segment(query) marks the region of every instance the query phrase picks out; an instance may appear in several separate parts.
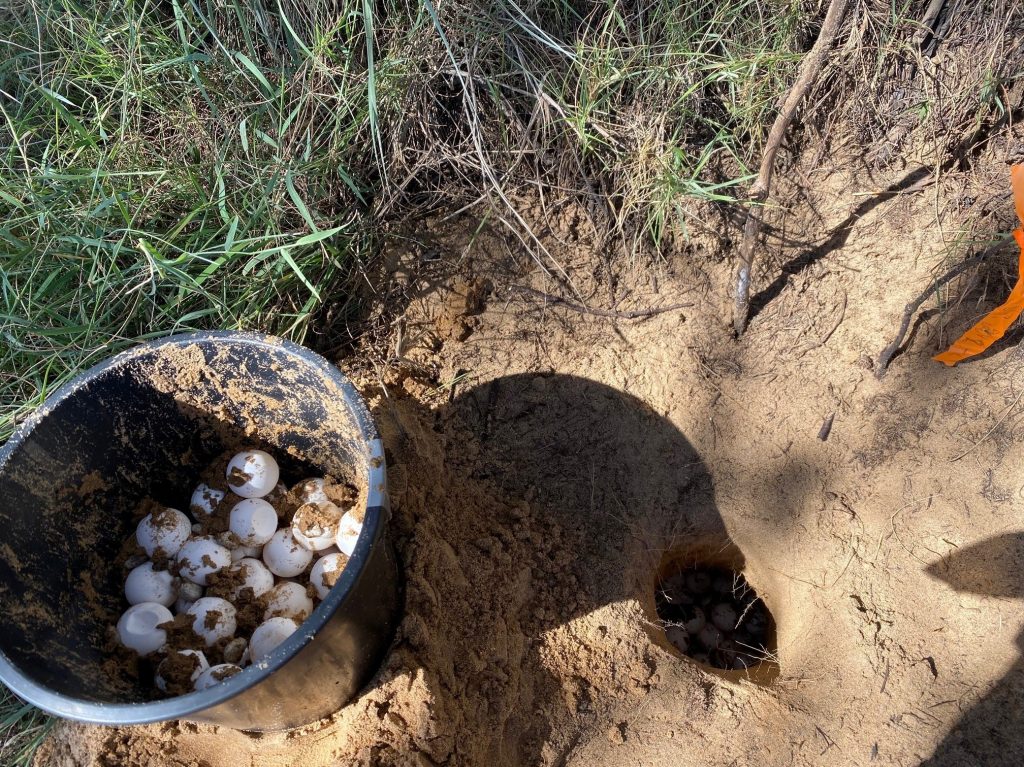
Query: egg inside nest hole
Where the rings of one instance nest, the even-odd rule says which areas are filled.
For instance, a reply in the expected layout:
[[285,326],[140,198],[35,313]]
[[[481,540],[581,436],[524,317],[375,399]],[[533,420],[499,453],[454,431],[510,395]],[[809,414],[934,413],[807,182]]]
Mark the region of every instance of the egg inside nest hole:
[[770,611],[740,571],[718,564],[689,563],[673,565],[664,569],[655,586],[655,605],[660,629],[664,631],[664,638],[673,649],[705,667],[730,676],[748,677],[760,682],[767,681],[777,673],[777,660],[775,652],[775,623]]

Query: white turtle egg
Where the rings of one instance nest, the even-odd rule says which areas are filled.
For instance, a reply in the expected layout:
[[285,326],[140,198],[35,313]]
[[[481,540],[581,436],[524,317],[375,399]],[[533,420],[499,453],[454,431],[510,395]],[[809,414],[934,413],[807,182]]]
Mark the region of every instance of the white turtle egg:
[[712,624],[706,624],[698,634],[698,638],[707,650],[711,651],[717,649],[722,640],[722,633]]
[[229,522],[230,531],[241,545],[248,546],[256,546],[266,544],[276,531],[278,526],[277,512],[271,504],[260,498],[246,498],[235,504],[230,511]]
[[325,598],[330,589],[334,586],[348,562],[349,556],[339,552],[325,555],[319,558],[314,564],[310,574],[310,581],[321,600]]
[[334,545],[340,522],[342,518],[342,511],[330,501],[324,502],[310,502],[299,507],[294,514],[291,527],[294,538],[306,548],[315,551],[324,550]]
[[241,672],[243,670],[238,665],[227,663],[223,663],[207,668],[195,679],[194,690],[199,691],[212,687]]
[[208,647],[220,640],[232,638],[237,627],[235,607],[226,600],[218,597],[202,597],[194,602],[186,613],[194,617],[192,625],[193,631],[204,640]]
[[[192,670],[189,674],[188,685],[193,685],[201,673],[210,667],[205,655],[201,651],[189,649],[183,649],[171,652],[157,667],[154,681],[157,688],[161,691],[166,693],[169,679],[173,673],[171,663],[172,655],[185,656],[194,658]],[[185,680],[170,679],[172,683],[179,682],[184,686]]]
[[326,480],[323,478],[308,478],[295,485],[292,489],[293,494],[297,497],[301,504],[312,503],[326,503],[330,501],[324,490]]
[[120,641],[126,647],[135,651],[140,655],[147,655],[158,650],[165,645],[167,640],[166,631],[157,627],[174,619],[167,606],[153,602],[144,602],[130,607],[123,613],[117,624],[117,630]]
[[241,575],[241,582],[232,588],[232,598],[237,599],[243,589],[248,588],[252,589],[253,595],[259,597],[268,592],[274,587],[274,576],[261,560],[254,558],[243,558],[230,566],[228,573]]
[[264,615],[264,620],[276,617],[285,617],[293,619],[297,622],[302,622],[310,615],[314,607],[312,599],[307,595],[305,587],[298,583],[289,581],[283,581],[274,586],[267,594],[267,605]]
[[131,570],[126,579],[124,588],[126,597],[129,604],[134,605],[146,602],[154,602],[168,607],[176,601],[177,593],[173,575],[165,570],[154,570],[153,563],[148,561]]
[[231,564],[231,552],[210,536],[197,536],[186,541],[177,554],[177,559],[179,566],[179,573],[181,577],[201,586],[208,585],[208,576]]
[[249,645],[250,661],[255,662],[268,655],[297,630],[298,626],[294,620],[286,617],[271,617],[256,628],[252,635]]
[[174,606],[176,613],[181,614],[187,612],[188,608],[197,600],[203,596],[204,592],[203,587],[188,580],[179,579],[177,588],[178,596]]
[[245,558],[257,558],[261,556],[262,546],[238,546],[231,549],[231,556],[233,563]]
[[174,557],[191,534],[192,524],[185,514],[173,508],[167,508],[147,515],[140,522],[136,531],[136,540],[150,558],[159,553],[169,557]]
[[666,637],[670,643],[683,653],[687,652],[689,648],[690,637],[687,631],[682,626],[672,625],[666,629]]
[[711,613],[711,618],[712,622],[719,630],[727,632],[735,630],[737,619],[737,614],[733,605],[728,603],[720,603],[713,606]]
[[293,577],[302,573],[311,562],[313,555],[312,551],[308,550],[296,541],[290,528],[283,528],[275,533],[263,548],[262,556],[265,563],[272,573],[281,577]]
[[223,650],[224,662],[242,665],[242,660],[245,656],[248,648],[248,641],[243,637],[236,637],[226,644]]
[[226,495],[224,491],[213,488],[204,483],[200,483],[193,492],[190,502],[190,509],[197,517],[200,515],[207,516],[211,515]]
[[260,450],[251,450],[241,452],[232,457],[227,466],[226,477],[229,486],[236,494],[246,498],[258,498],[268,494],[276,488],[280,474],[278,464],[270,454]]
[[339,550],[350,557],[354,551],[359,536],[362,530],[362,519],[357,517],[353,509],[343,515],[339,523],[338,530],[335,541]]

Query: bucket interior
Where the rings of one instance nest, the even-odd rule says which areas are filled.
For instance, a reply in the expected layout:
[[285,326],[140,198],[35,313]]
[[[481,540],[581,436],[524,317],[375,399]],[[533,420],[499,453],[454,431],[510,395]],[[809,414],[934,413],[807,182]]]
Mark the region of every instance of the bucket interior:
[[137,504],[147,497],[187,512],[192,489],[215,456],[245,446],[263,447],[278,459],[284,479],[327,475],[366,483],[369,451],[347,391],[319,365],[292,348],[270,341],[229,336],[200,338],[136,350],[79,379],[33,417],[0,458],[0,596],[0,651],[27,677],[54,692],[79,699],[107,703],[132,703],[153,699],[151,678],[139,678],[110,654],[114,626],[124,608],[124,571],[115,562],[126,540],[134,534]]

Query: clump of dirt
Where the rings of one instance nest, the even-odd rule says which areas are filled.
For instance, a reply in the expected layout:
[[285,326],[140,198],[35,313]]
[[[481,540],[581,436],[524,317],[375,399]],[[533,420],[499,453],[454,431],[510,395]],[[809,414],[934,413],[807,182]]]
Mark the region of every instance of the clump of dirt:
[[192,615],[184,614],[175,615],[171,621],[161,624],[167,635],[167,647],[172,650],[193,649],[203,648],[204,643],[202,638],[194,631],[194,619]]
[[164,685],[165,691],[168,696],[176,696],[192,692],[194,678],[201,667],[201,662],[199,656],[191,653],[170,652],[160,664],[158,670]]
[[295,524],[300,533],[309,537],[316,537],[324,534],[325,530],[336,529],[343,513],[335,504],[307,503],[300,507],[296,514]]

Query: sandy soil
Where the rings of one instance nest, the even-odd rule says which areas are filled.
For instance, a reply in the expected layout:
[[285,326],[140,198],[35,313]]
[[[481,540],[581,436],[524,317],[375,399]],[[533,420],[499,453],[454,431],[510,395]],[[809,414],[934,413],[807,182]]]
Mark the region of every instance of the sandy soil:
[[[875,379],[870,362],[894,334],[902,308],[961,252],[946,250],[968,228],[1006,231],[1013,220],[1005,158],[996,153],[984,169],[898,194],[879,194],[911,172],[881,177],[819,170],[793,210],[775,210],[753,322],[742,341],[732,340],[723,306],[731,263],[705,255],[729,243],[696,240],[693,253],[651,260],[620,258],[613,243],[594,243],[586,213],[570,205],[533,212],[553,259],[541,266],[499,232],[445,223],[418,233],[443,258],[427,262],[407,249],[392,254],[393,297],[408,297],[358,354],[341,362],[370,400],[388,448],[394,529],[408,578],[406,615],[391,657],[366,692],[332,719],[292,733],[252,735],[183,723],[121,729],[61,725],[37,760],[46,765],[571,765],[944,765],[1024,763],[1024,659],[1024,578],[1024,478],[1019,332],[983,358],[948,370],[929,357],[1007,293],[1012,254],[961,283],[942,312],[928,312],[883,381]],[[769,686],[716,675],[671,652],[653,619],[653,581],[661,561],[679,550],[729,553],[777,618],[780,673]],[[692,306],[640,320],[590,316],[520,288],[570,295],[543,273],[562,267],[588,307],[627,311],[688,301]],[[824,442],[818,432],[833,413],[835,424]]]

